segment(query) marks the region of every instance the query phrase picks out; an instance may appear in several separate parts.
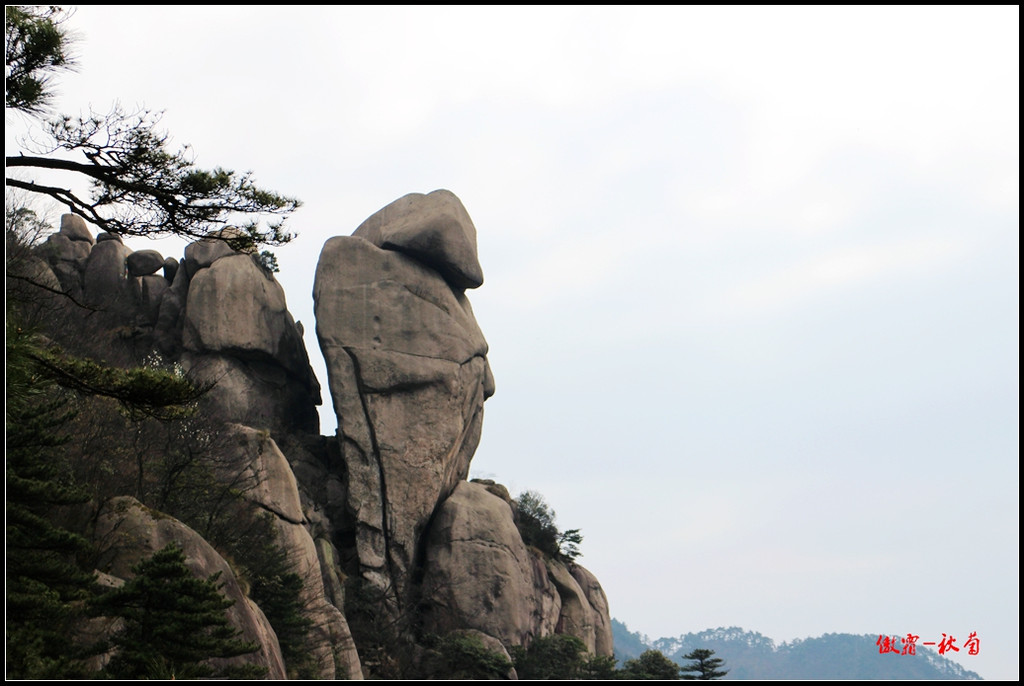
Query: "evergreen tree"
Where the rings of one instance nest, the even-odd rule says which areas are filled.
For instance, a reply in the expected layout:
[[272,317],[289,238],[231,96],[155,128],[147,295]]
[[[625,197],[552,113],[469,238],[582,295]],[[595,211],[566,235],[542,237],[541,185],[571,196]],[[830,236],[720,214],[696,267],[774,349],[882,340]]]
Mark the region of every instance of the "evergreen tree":
[[680,676],[680,667],[658,650],[647,650],[635,659],[627,660],[620,671],[620,677],[624,679],[637,680],[678,680]]
[[90,548],[84,538],[57,523],[55,514],[60,507],[84,502],[88,496],[72,482],[60,447],[69,440],[60,431],[71,415],[65,396],[48,377],[39,373],[30,356],[37,349],[33,339],[17,325],[17,318],[8,313],[7,325],[6,480],[6,665],[8,679],[63,678],[83,675],[80,664],[73,659],[76,653],[71,637],[71,626],[80,613],[80,602],[87,597],[94,577],[81,568],[76,557]]
[[578,528],[560,532],[555,523],[556,514],[540,494],[534,491],[524,491],[515,499],[515,521],[524,543],[534,547],[549,556],[567,562],[571,562],[581,555],[579,546],[584,538]]
[[535,639],[527,650],[517,647],[512,648],[515,668],[520,679],[539,679],[566,680],[579,678],[586,665],[586,647],[579,638],[565,634],[554,634],[549,636]]
[[[105,593],[93,603],[93,614],[123,618],[124,626],[109,640],[116,652],[104,671],[111,677],[123,679],[166,678],[200,678],[227,675],[217,672],[207,661],[211,658],[228,658],[255,652],[260,646],[239,639],[240,632],[230,626],[224,611],[234,603],[222,595],[217,580],[219,573],[205,580],[195,577],[185,564],[185,557],[181,548],[172,543],[132,568],[136,575],[121,587]],[[253,665],[250,675],[259,669]]]
[[683,657],[694,662],[682,668],[683,672],[690,672],[690,674],[684,674],[682,678],[688,680],[713,680],[723,678],[729,671],[719,669],[725,664],[722,659],[712,657],[715,651],[706,649],[696,649]]
[[468,632],[456,631],[437,639],[433,647],[438,657],[438,664],[432,667],[432,677],[456,680],[479,680],[502,679],[507,677],[513,665],[505,656],[491,650],[486,647],[480,637]]
[[69,37],[62,24],[67,19],[67,13],[57,6],[5,6],[6,51],[6,63],[7,73],[5,86],[6,108],[33,114],[44,112],[52,97],[50,79],[57,71],[73,69],[73,61],[68,53]]

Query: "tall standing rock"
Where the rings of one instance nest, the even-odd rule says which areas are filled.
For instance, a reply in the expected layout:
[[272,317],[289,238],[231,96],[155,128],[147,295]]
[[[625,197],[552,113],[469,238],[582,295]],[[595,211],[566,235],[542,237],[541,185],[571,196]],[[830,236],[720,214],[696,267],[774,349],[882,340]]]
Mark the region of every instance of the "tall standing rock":
[[348,474],[345,508],[355,521],[356,550],[362,575],[380,588],[394,588],[401,603],[418,559],[418,543],[434,510],[466,476],[481,433],[484,400],[495,391],[486,356],[488,347],[462,289],[483,280],[476,254],[476,230],[458,199],[446,190],[430,194],[405,196],[369,218],[352,237],[334,237],[327,242],[318,262],[314,290],[318,339],[328,367],[329,386],[338,420],[338,442]]

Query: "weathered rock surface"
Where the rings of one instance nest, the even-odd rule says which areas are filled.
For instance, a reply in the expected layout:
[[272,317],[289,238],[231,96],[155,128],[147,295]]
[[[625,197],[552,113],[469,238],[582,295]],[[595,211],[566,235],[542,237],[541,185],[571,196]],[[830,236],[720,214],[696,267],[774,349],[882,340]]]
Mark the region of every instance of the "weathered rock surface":
[[230,352],[240,357],[273,359],[292,371],[305,371],[308,361],[294,322],[288,312],[283,289],[271,275],[256,265],[248,255],[237,254],[225,257],[193,276],[189,286],[183,346],[188,350],[210,352]]
[[579,565],[572,565],[570,571],[582,590],[591,610],[591,617],[590,621],[594,629],[594,652],[599,655],[613,655],[613,641],[609,607],[607,597],[596,577],[591,572]]
[[324,569],[317,545],[310,533],[303,510],[296,480],[288,461],[268,432],[230,423],[225,429],[231,434],[231,443],[237,455],[224,463],[245,466],[241,474],[222,474],[219,478],[245,485],[245,498],[263,510],[274,514],[279,544],[287,553],[293,570],[304,581],[300,599],[305,617],[311,622],[306,648],[318,670],[320,678],[357,678],[361,673],[359,659],[346,619],[341,610],[344,598],[339,598],[339,606],[334,605],[324,587],[324,578],[338,577],[337,563],[328,557],[329,568]]
[[237,254],[226,241],[218,238],[209,238],[191,243],[186,247],[184,258],[186,270],[190,279],[201,269],[209,267],[220,258]]
[[423,596],[429,608],[424,620],[428,630],[441,634],[457,629],[471,628],[498,639],[506,646],[527,645],[540,631],[540,601],[531,557],[514,523],[510,506],[478,483],[460,482],[437,512],[427,540],[424,569]]
[[328,366],[329,385],[339,423],[338,436],[343,460],[348,469],[348,510],[357,521],[356,545],[364,576],[403,592],[417,554],[417,544],[434,509],[468,473],[469,462],[480,439],[484,401],[494,390],[486,358],[487,345],[464,295],[444,281],[437,272],[402,253],[381,249],[358,237],[336,237],[326,242],[318,264],[314,289],[318,339]]
[[506,646],[528,646],[532,639],[558,633],[579,637],[589,651],[601,655],[612,655],[609,611],[603,590],[591,573],[578,565],[542,557],[540,553],[525,546],[514,523],[511,508],[491,484],[461,482],[439,509],[431,525],[426,544],[422,590],[425,605],[424,624],[430,630],[441,634],[459,628],[471,628],[498,639]]
[[[218,380],[220,403],[238,408],[228,416],[237,421],[276,428],[314,430],[318,422],[314,406],[320,402],[320,387],[313,375],[299,329],[287,309],[283,289],[270,273],[258,266],[249,254],[229,254],[194,274],[188,285],[183,317],[182,345],[189,353],[200,353],[203,359],[191,365],[209,378]],[[263,394],[254,400],[270,409],[266,412],[253,412],[251,391]],[[169,308],[166,316],[160,312],[161,326],[168,325],[174,314]],[[218,367],[213,376],[201,371],[204,365]]]
[[555,633],[572,635],[580,639],[590,653],[595,651],[595,634],[592,616],[593,611],[583,591],[564,563],[549,558],[546,562],[547,576],[550,582],[554,584],[561,601]]
[[448,190],[437,190],[428,194],[413,193],[402,197],[377,212],[362,223],[352,235],[363,238],[380,248],[401,252],[436,270],[456,289],[478,288],[483,282],[483,275],[477,254],[476,229],[461,201]]
[[128,274],[126,268],[126,259],[132,251],[121,243],[113,241],[104,241],[93,246],[85,263],[83,278],[83,287],[88,303],[113,311],[128,311],[130,307]]

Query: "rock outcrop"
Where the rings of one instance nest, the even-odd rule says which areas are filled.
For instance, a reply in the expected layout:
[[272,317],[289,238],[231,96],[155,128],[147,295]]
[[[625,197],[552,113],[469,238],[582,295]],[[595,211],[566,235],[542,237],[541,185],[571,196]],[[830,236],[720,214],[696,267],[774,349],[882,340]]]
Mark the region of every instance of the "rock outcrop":
[[[464,291],[483,284],[473,222],[457,197],[444,190],[404,196],[366,219],[351,236],[328,239],[317,266],[314,289],[317,337],[328,368],[328,385],[339,427],[333,437],[320,436],[316,410],[321,389],[311,370],[299,325],[288,311],[283,289],[255,255],[232,249],[230,231],[188,245],[181,260],[151,250],[131,251],[116,234],[91,235],[81,218],[66,216],[59,231],[23,260],[22,271],[50,296],[35,296],[40,308],[56,312],[53,291],[68,293],[67,323],[56,323],[53,336],[75,352],[128,366],[165,363],[212,387],[199,407],[217,429],[203,473],[231,494],[232,506],[267,519],[295,574],[302,580],[301,607],[309,626],[301,647],[321,679],[383,675],[382,636],[361,634],[346,612],[369,588],[396,649],[406,650],[409,665],[441,664],[423,639],[425,632],[471,637],[501,656],[552,633],[570,633],[599,655],[612,654],[608,601],[593,574],[569,561],[547,557],[522,541],[507,490],[499,484],[466,482],[482,429],[484,401],[496,392],[485,339]],[[112,584],[128,578],[132,565],[174,540],[184,548],[190,567],[203,577],[220,571],[233,606],[230,621],[262,649],[256,660],[275,679],[290,674],[275,631],[224,558],[189,527],[128,497],[110,499],[97,516],[94,534],[103,553],[98,571]],[[372,657],[361,660],[361,640]]]
[[612,641],[607,600],[596,578],[582,566],[544,557],[540,552],[525,546],[515,524],[509,503],[483,484],[461,482],[440,508],[432,523],[426,546],[422,592],[425,625],[438,634],[467,627],[498,639],[506,646],[529,644],[533,638],[558,633],[573,635],[581,640],[590,652],[602,655],[612,654]]
[[488,349],[464,291],[484,281],[476,253],[476,231],[462,203],[449,191],[406,195],[368,218],[351,237],[330,238],[320,255],[314,288],[318,340],[328,366],[328,382],[338,422],[339,481],[332,498],[323,488],[327,474],[321,473],[306,482],[324,496],[323,507],[339,538],[354,541],[358,574],[383,592],[391,592],[392,612],[398,616],[418,602],[424,628],[437,634],[470,629],[507,647],[528,645],[535,638],[558,632],[578,636],[589,650],[610,656],[612,648],[607,602],[597,580],[580,566],[550,559],[523,543],[504,487],[466,482],[470,462],[480,438],[484,402],[496,390],[486,355]]
[[[321,403],[319,386],[310,367],[300,328],[288,311],[282,287],[254,255],[234,251],[227,240],[234,232],[188,244],[183,260],[166,259],[154,250],[131,251],[117,235],[102,234],[94,240],[83,220],[73,215],[64,215],[60,231],[51,235],[39,250],[64,291],[91,309],[88,318],[80,318],[92,349],[85,352],[118,364],[140,364],[153,349],[168,359],[180,362],[199,382],[216,383],[207,400],[229,421],[280,431],[319,432],[319,422],[315,407]],[[81,348],[82,327],[67,326],[75,346]]]
[[[338,420],[338,442],[348,473],[346,509],[352,518],[361,574],[381,588],[394,588],[401,604],[419,555],[418,545],[436,508],[468,474],[469,464],[481,434],[484,401],[495,389],[486,356],[488,347],[462,289],[445,280],[445,274],[479,272],[475,249],[475,228],[457,198],[444,190],[425,196],[406,196],[368,219],[353,237],[334,237],[325,244],[317,268],[314,293],[318,340],[327,363],[330,390]],[[403,250],[382,248],[359,236],[359,230],[387,248],[400,244]],[[418,225],[416,207],[425,206],[426,222]],[[428,234],[422,241],[417,227]]]

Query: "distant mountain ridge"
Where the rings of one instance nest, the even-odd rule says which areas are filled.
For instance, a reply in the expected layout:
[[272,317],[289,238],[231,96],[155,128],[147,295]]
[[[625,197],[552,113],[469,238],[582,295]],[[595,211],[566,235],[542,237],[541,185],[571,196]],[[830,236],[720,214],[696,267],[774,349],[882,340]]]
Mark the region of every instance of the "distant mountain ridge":
[[629,630],[625,624],[613,618],[612,623],[615,656],[621,661],[632,658],[649,649],[655,649],[681,665],[688,662],[682,657],[698,647],[714,650],[717,657],[724,659],[728,674],[724,679],[901,679],[980,680],[981,676],[927,648],[919,647],[915,656],[878,652],[877,636],[831,633],[818,637],[777,644],[771,638],[738,627],[720,628],[655,639]]

